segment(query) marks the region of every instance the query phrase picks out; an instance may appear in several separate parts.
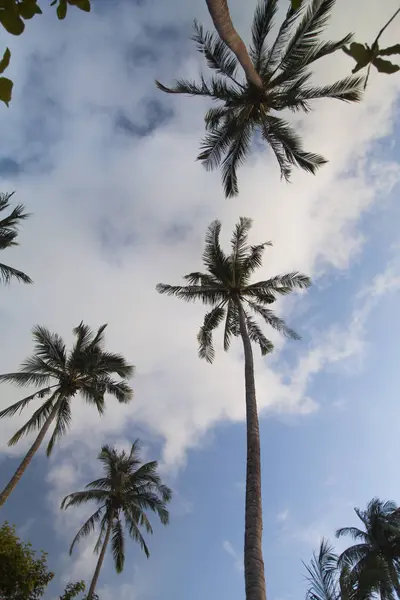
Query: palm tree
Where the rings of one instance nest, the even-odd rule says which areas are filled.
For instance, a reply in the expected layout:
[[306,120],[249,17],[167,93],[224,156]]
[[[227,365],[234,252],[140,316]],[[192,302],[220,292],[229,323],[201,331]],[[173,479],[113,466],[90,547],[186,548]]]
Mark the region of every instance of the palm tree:
[[74,546],[79,540],[93,532],[99,523],[100,530],[95,549],[96,554],[101,549],[88,594],[88,600],[92,599],[110,539],[116,572],[121,573],[124,567],[125,551],[124,526],[133,540],[139,543],[146,556],[149,557],[149,550],[141,532],[141,528],[152,535],[153,531],[146,512],[151,511],[157,514],[162,524],[166,525],[169,521],[169,515],[166,505],[171,500],[171,490],[163,484],[157,473],[157,461],[141,464],[139,443],[137,439],[128,454],[124,451],[119,452],[108,445],[103,446],[98,458],[103,464],[105,476],[89,483],[83,491],[73,493],[65,497],[60,507],[66,509],[71,506],[77,506],[93,501],[99,506],[79,530],[70,546],[70,555]]
[[350,575],[347,568],[343,567],[341,572],[338,565],[338,555],[334,552],[334,548],[324,537],[321,542],[318,554],[314,552],[313,557],[309,565],[305,565],[307,572],[306,578],[309,585],[306,594],[306,600],[350,600],[354,598],[353,592],[356,587],[352,585]]
[[262,317],[266,323],[290,338],[299,339],[298,335],[268,308],[279,295],[287,295],[297,288],[307,288],[310,284],[309,278],[296,272],[277,276],[251,284],[251,276],[257,268],[261,267],[263,252],[270,242],[248,247],[247,240],[252,221],[246,218],[240,218],[231,238],[232,251],[228,257],[221,248],[219,240],[221,225],[220,221],[214,221],[207,230],[203,262],[206,272],[193,272],[184,277],[188,285],[176,286],[157,284],[157,291],[188,301],[199,300],[213,308],[205,316],[203,325],[198,334],[199,356],[211,363],[215,354],[212,339],[213,330],[225,319],[224,334],[224,349],[228,351],[233,336],[241,336],[244,350],[247,433],[247,458],[245,524],[244,565],[247,600],[261,600],[266,598],[262,543],[262,515],[260,445],[253,360],[251,341],[259,345],[262,356],[272,351],[273,345],[264,335],[257,323],[249,313]]
[[363,600],[379,593],[381,600],[395,600],[396,596],[400,599],[400,586],[399,582],[400,566],[400,519],[395,502],[383,502],[376,497],[369,502],[365,511],[355,508],[355,512],[364,525],[364,530],[354,527],[346,527],[337,530],[336,536],[340,537],[349,535],[359,543],[349,547],[339,556],[338,564],[341,569],[347,569],[353,581],[357,582],[355,597]]
[[260,76],[257,72],[255,68],[244,43],[234,27],[231,19],[227,0],[206,0],[209,12],[219,37],[235,55],[243,69],[249,82],[261,89],[263,88],[263,83]]
[[[201,143],[201,151],[197,158],[203,163],[207,170],[212,170],[221,166],[224,189],[227,197],[238,194],[237,169],[251,152],[252,137],[261,137],[272,149],[279,164],[282,176],[288,181],[293,165],[312,173],[327,161],[319,155],[304,151],[299,137],[289,122],[278,115],[285,109],[307,112],[311,109],[310,101],[319,98],[333,98],[350,102],[360,100],[364,78],[351,76],[326,86],[317,86],[310,83],[312,63],[344,47],[353,38],[350,34],[337,41],[321,42],[321,35],[328,21],[335,0],[313,0],[296,10],[290,7],[274,41],[267,42],[278,6],[278,0],[261,0],[255,12],[252,28],[251,60],[262,81],[262,87],[255,85],[250,75],[248,81],[236,77],[238,61],[223,41],[210,32],[204,33],[203,28],[195,22],[193,39],[198,49],[206,57],[207,65],[217,73],[208,82],[202,75],[199,82],[180,79],[170,88],[156,81],[158,88],[168,93],[207,97],[216,102],[217,106],[209,109],[205,116],[206,134]],[[208,4],[224,7],[225,2],[213,2]]]
[[[30,402],[36,398],[45,400],[26,423],[14,435],[9,441],[9,445],[14,445],[25,435],[39,429],[38,435],[11,479],[0,495],[0,506],[3,505],[19,481],[42,442],[51,425],[55,421],[53,432],[47,446],[47,457],[51,454],[53,447],[60,437],[66,433],[71,423],[71,399],[80,394],[86,402],[96,407],[101,416],[105,412],[105,394],[113,395],[120,403],[128,403],[134,394],[126,379],[133,375],[134,367],[126,363],[122,355],[104,351],[104,331],[107,325],[102,325],[95,334],[82,322],[72,330],[76,338],[73,348],[68,353],[61,337],[42,326],[35,326],[33,330],[34,354],[23,362],[18,372],[0,375],[0,382],[13,383],[19,386],[37,386],[39,390],[12,405],[0,412],[0,417],[10,417],[26,408]],[[114,380],[112,374],[117,374],[122,380]]]
[[[29,214],[24,212],[25,208],[23,204],[18,204],[11,212],[9,215],[0,220],[0,250],[3,250],[19,244],[15,241],[18,235],[18,226],[20,222],[27,218]],[[0,263],[0,281],[5,284],[8,284],[13,277],[23,283],[33,283],[30,277],[29,277],[24,273],[10,266]],[[0,193],[0,213],[10,207],[10,198],[13,196],[14,192],[9,194],[5,193]]]

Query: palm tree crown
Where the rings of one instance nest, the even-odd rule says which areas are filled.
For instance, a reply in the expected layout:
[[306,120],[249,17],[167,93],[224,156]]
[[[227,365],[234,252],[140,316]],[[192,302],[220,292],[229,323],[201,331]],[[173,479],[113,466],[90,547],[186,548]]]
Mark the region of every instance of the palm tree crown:
[[284,109],[309,112],[311,101],[318,98],[334,98],[346,101],[357,101],[361,98],[363,77],[347,77],[330,85],[314,86],[310,83],[312,63],[344,47],[353,38],[350,34],[337,41],[322,42],[320,38],[336,0],[314,0],[302,3],[298,10],[290,7],[274,41],[268,41],[279,4],[278,0],[261,0],[255,12],[252,27],[252,41],[249,51],[255,70],[261,78],[263,84],[261,88],[250,81],[236,76],[238,62],[236,57],[221,39],[210,33],[204,33],[203,28],[195,22],[193,39],[196,43],[199,51],[206,57],[207,65],[217,73],[208,82],[202,75],[199,84],[194,81],[178,80],[174,87],[168,87],[156,81],[158,88],[165,92],[207,97],[218,103],[216,107],[210,109],[205,116],[206,134],[201,144],[201,151],[198,158],[208,170],[222,167],[222,178],[226,197],[238,194],[237,169],[250,153],[253,135],[257,133],[272,149],[279,164],[282,176],[288,181],[293,165],[313,173],[327,161],[319,155],[304,151],[299,137],[289,123],[278,115]]
[[247,242],[248,232],[252,224],[251,219],[241,217],[236,227],[231,240],[231,255],[226,255],[221,248],[219,238],[222,224],[217,220],[211,223],[206,234],[203,262],[206,272],[193,272],[183,277],[189,284],[184,286],[173,286],[165,284],[158,284],[157,289],[160,293],[172,295],[187,301],[199,300],[214,308],[206,314],[198,335],[200,357],[212,363],[215,353],[212,340],[212,332],[225,318],[224,337],[224,350],[229,350],[232,336],[240,336],[239,304],[243,307],[247,327],[250,339],[259,345],[263,356],[274,349],[272,343],[265,337],[257,323],[250,314],[250,311],[263,319],[268,324],[288,337],[298,340],[299,336],[274,314],[269,305],[275,302],[278,295],[287,295],[297,288],[307,288],[310,284],[310,279],[305,275],[295,272],[276,276],[267,280],[251,283],[251,277],[256,269],[261,266],[263,252],[267,246],[271,246],[270,242],[249,246]]
[[[18,226],[20,222],[27,218],[29,214],[24,212],[25,208],[23,204],[18,204],[11,212],[9,215],[0,220],[0,251],[18,245],[16,239],[18,235]],[[10,266],[0,263],[0,281],[7,285],[13,277],[14,278],[23,283],[32,283],[32,279],[24,273]],[[0,213],[10,207],[10,198],[14,195],[12,194],[0,193]]]
[[309,565],[305,565],[307,572],[307,581],[309,585],[306,594],[306,600],[340,600],[341,596],[339,584],[339,580],[338,557],[335,553],[332,545],[324,538],[321,543],[318,554],[314,552],[313,557]]
[[[12,416],[24,409],[36,398],[45,400],[24,426],[19,429],[9,441],[9,445],[15,445],[22,436],[36,430],[41,429],[58,403],[58,408],[52,435],[47,446],[47,455],[50,455],[55,443],[69,428],[71,421],[71,399],[79,393],[87,403],[95,406],[101,415],[105,412],[105,394],[113,395],[120,403],[127,403],[132,397],[133,391],[125,379],[132,376],[134,368],[126,362],[122,355],[104,351],[104,332],[106,325],[101,326],[95,334],[86,324],[81,324],[72,330],[76,338],[73,348],[68,353],[61,337],[42,326],[35,326],[33,330],[34,345],[34,354],[23,362],[19,372],[0,375],[0,382],[14,383],[19,386],[34,386],[42,388],[0,412],[0,418]],[[111,374],[117,374],[122,380],[115,380]]]
[[400,597],[400,586],[399,582],[400,568],[400,517],[398,513],[396,504],[392,502],[383,502],[376,497],[368,503],[366,510],[354,509],[357,515],[363,523],[365,530],[354,527],[339,528],[336,533],[337,537],[349,535],[359,543],[348,548],[339,556],[338,564],[341,569],[347,569],[350,579],[354,582],[355,598],[363,600],[379,593],[381,600],[395,600],[396,596]]
[[73,493],[65,497],[60,507],[66,509],[72,506],[79,506],[93,501],[99,506],[79,530],[72,543],[70,549],[71,554],[75,544],[95,530],[97,524],[100,530],[95,549],[97,553],[104,542],[106,530],[110,525],[112,551],[116,570],[119,574],[124,569],[125,549],[124,527],[133,540],[139,543],[145,554],[149,558],[149,550],[141,531],[142,527],[147,533],[152,534],[153,530],[147,515],[148,511],[154,512],[159,518],[162,524],[166,525],[169,521],[169,513],[166,506],[171,499],[171,490],[162,483],[157,471],[158,466],[156,461],[141,464],[139,443],[137,439],[129,452],[119,451],[107,445],[103,446],[98,458],[103,463],[104,477],[91,482],[85,486],[85,490]]

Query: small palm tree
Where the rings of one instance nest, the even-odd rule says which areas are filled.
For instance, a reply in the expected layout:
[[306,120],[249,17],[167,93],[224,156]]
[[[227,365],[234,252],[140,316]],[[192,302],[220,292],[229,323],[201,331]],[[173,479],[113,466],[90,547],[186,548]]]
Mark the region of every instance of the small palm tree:
[[[61,337],[40,326],[35,326],[33,330],[33,338],[35,342],[34,354],[22,363],[21,369],[17,372],[0,375],[0,382],[12,383],[23,387],[33,385],[41,389],[0,412],[0,418],[12,416],[26,408],[34,398],[45,400],[24,426],[19,429],[9,441],[9,445],[14,445],[26,434],[39,430],[38,435],[11,479],[0,495],[0,506],[4,504],[22,476],[41,444],[54,420],[55,425],[47,447],[47,455],[50,455],[55,444],[67,431],[71,422],[71,400],[79,394],[90,404],[96,407],[101,416],[105,412],[105,394],[113,395],[120,403],[126,403],[132,398],[133,392],[126,379],[132,376],[134,368],[125,361],[124,356],[104,351],[104,331],[107,325],[102,325],[95,334],[83,322],[72,330],[77,340],[72,348],[68,353]],[[117,374],[122,380],[114,380],[112,374]]]
[[157,461],[141,464],[139,443],[137,439],[128,454],[124,451],[119,452],[110,446],[104,445],[98,457],[103,464],[105,476],[89,483],[83,491],[73,493],[64,498],[60,507],[66,509],[71,506],[77,506],[93,501],[99,506],[79,530],[70,546],[70,555],[74,546],[79,540],[93,532],[99,523],[100,530],[95,549],[96,554],[101,549],[87,598],[92,600],[110,539],[116,572],[121,573],[124,567],[125,550],[124,527],[133,540],[139,543],[146,556],[149,557],[149,550],[141,532],[141,527],[152,535],[153,531],[146,512],[151,511],[157,514],[162,524],[166,525],[169,521],[169,515],[166,505],[171,500],[171,490],[161,483],[160,477],[157,473]]
[[318,554],[313,552],[313,557],[309,565],[305,565],[307,572],[306,578],[309,585],[306,594],[306,600],[352,600],[354,597],[354,589],[357,587],[352,585],[350,576],[347,568],[342,568],[341,572],[338,565],[338,555],[334,552],[334,548],[326,539],[322,539]]
[[[0,250],[4,250],[19,244],[15,241],[18,235],[18,226],[20,222],[27,218],[29,214],[25,213],[25,206],[19,203],[6,218],[0,219]],[[5,284],[8,284],[12,278],[14,278],[23,283],[33,283],[30,277],[29,277],[24,273],[10,266],[0,263],[0,281]],[[10,207],[10,200],[13,194],[0,193],[0,213]]]
[[252,221],[246,218],[240,218],[231,238],[231,253],[228,257],[221,248],[219,240],[221,224],[218,220],[210,224],[206,235],[203,262],[206,272],[193,272],[184,277],[188,285],[180,286],[158,284],[157,289],[160,293],[175,296],[188,302],[199,300],[212,308],[205,316],[203,325],[198,334],[199,356],[209,362],[213,361],[215,353],[212,340],[213,331],[224,321],[224,350],[228,350],[233,337],[241,336],[244,350],[247,429],[247,459],[244,564],[247,600],[260,600],[265,597],[265,581],[262,551],[262,517],[260,445],[253,358],[251,342],[257,343],[263,356],[272,351],[273,345],[264,335],[256,321],[250,316],[250,311],[263,319],[266,323],[290,338],[299,339],[298,335],[268,308],[279,295],[287,295],[297,288],[307,288],[310,284],[309,278],[299,273],[291,273],[276,276],[270,279],[251,283],[251,278],[255,270],[261,266],[263,252],[270,242],[249,246],[247,240]]
[[[313,86],[310,82],[311,75],[310,66],[316,61],[344,47],[353,38],[350,34],[337,41],[321,42],[321,35],[327,23],[335,0],[314,0],[303,4],[299,10],[289,9],[274,41],[267,41],[278,6],[278,0],[261,0],[255,12],[252,28],[252,43],[250,47],[250,57],[255,71],[263,83],[260,88],[248,72],[248,80],[239,79],[236,74],[238,61],[226,44],[211,33],[204,33],[202,27],[195,22],[193,39],[206,59],[208,66],[217,72],[208,82],[202,75],[199,83],[179,79],[173,87],[168,87],[156,81],[158,88],[168,93],[207,97],[218,103],[205,114],[206,134],[201,144],[201,151],[197,158],[203,163],[207,170],[212,170],[221,166],[224,189],[227,197],[238,194],[237,169],[250,153],[252,140],[255,135],[260,136],[272,149],[279,164],[282,176],[288,181],[293,165],[312,173],[327,161],[319,155],[304,151],[299,137],[289,122],[279,115],[284,109],[307,112],[311,109],[310,101],[320,98],[332,98],[351,102],[360,100],[364,78],[351,76],[325,86]],[[213,0],[207,4],[213,8],[227,3]],[[228,23],[220,12],[221,23]],[[234,31],[232,41],[236,39]]]
[[365,530],[354,527],[346,527],[337,530],[336,536],[340,537],[349,535],[359,543],[349,547],[339,556],[338,564],[341,569],[346,569],[353,581],[357,582],[356,589],[356,598],[363,600],[378,594],[382,600],[395,600],[396,596],[400,599],[400,585],[399,581],[400,569],[400,518],[397,512],[397,506],[392,502],[383,502],[376,497],[369,502],[365,511],[354,509],[364,526]]

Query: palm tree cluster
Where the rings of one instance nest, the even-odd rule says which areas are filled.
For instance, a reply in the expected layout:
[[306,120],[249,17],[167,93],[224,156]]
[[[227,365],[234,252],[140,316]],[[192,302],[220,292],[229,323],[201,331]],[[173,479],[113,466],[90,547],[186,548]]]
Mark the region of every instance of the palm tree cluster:
[[[218,35],[207,32],[195,20],[193,39],[213,73],[208,79],[203,74],[198,82],[179,79],[172,88],[157,81],[158,88],[167,93],[206,97],[215,103],[205,114],[205,133],[198,158],[209,171],[221,166],[225,197],[238,194],[237,170],[250,154],[254,141],[263,141],[275,155],[283,179],[289,180],[293,165],[313,174],[327,161],[321,155],[304,150],[301,138],[288,117],[288,112],[309,113],[315,99],[335,99],[347,102],[360,101],[364,81],[362,77],[350,76],[326,85],[313,85],[311,68],[317,61],[346,48],[352,39],[351,33],[334,42],[322,39],[336,0],[298,0],[291,3],[281,23],[272,37],[279,0],[260,0],[254,14],[250,47],[246,47],[231,21],[227,0],[205,0]],[[233,232],[228,253],[220,245],[221,224],[217,219],[210,224],[206,232],[202,271],[195,271],[185,275],[183,285],[157,284],[157,292],[190,302],[199,300],[208,308],[197,336],[199,357],[210,363],[216,358],[212,335],[219,326],[223,326],[223,347],[226,352],[235,338],[239,338],[243,346],[246,420],[246,484],[244,526],[244,569],[246,600],[266,600],[266,587],[262,546],[263,515],[262,511],[261,450],[252,343],[259,347],[262,356],[268,356],[274,348],[260,324],[267,325],[289,339],[298,340],[299,336],[270,308],[279,298],[311,286],[309,277],[296,271],[253,280],[270,242],[250,244],[248,238],[252,220],[241,216]],[[134,368],[122,355],[106,351],[104,339],[105,324],[94,331],[82,321],[73,331],[74,343],[68,351],[61,337],[38,325],[33,328],[34,352],[16,372],[0,375],[0,381],[29,389],[28,395],[0,412],[0,418],[11,417],[35,405],[33,414],[8,442],[13,446],[25,435],[35,433],[36,437],[16,471],[0,494],[0,507],[6,502],[48,434],[46,452],[49,457],[60,438],[69,431],[75,404],[84,401],[103,415],[111,395],[120,405],[132,401],[133,392],[130,382]],[[153,512],[165,526],[168,522],[171,491],[160,479],[157,462],[141,463],[139,443],[137,439],[127,452],[104,444],[98,457],[103,469],[102,476],[64,498],[60,504],[63,509],[94,502],[95,510],[81,527],[73,540],[70,550],[84,537],[97,531],[95,549],[99,556],[87,598],[92,600],[107,551],[111,546],[116,572],[124,569],[126,536],[138,543],[148,557],[149,553],[145,535],[153,532],[148,513]],[[351,528],[337,531],[339,536],[349,533],[362,542],[337,556],[325,540],[308,569],[310,585],[307,600],[336,600],[348,594],[350,600],[370,598],[378,594],[385,600],[392,600],[399,593],[398,570],[398,512],[395,505],[374,500],[365,511],[357,511],[366,531]],[[18,205],[0,223],[0,251],[15,246],[19,225],[27,216],[23,205]],[[30,284],[32,280],[21,271],[0,263],[0,282],[9,283],[12,278]],[[11,193],[0,196],[0,212],[10,208]]]
[[368,504],[366,510],[355,509],[356,514],[362,523],[363,529],[354,526],[337,529],[336,537],[351,536],[357,543],[345,549],[340,555],[336,554],[333,547],[327,540],[323,539],[318,552],[314,554],[310,564],[306,565],[308,586],[305,600],[371,600],[376,597],[385,600],[395,600],[400,597],[400,510],[395,503],[374,498]]

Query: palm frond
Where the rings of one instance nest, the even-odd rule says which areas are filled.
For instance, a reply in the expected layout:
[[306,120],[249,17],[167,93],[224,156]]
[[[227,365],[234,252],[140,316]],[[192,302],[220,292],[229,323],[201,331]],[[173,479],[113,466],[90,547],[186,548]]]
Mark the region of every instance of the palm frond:
[[243,262],[246,256],[248,249],[248,233],[252,226],[252,219],[245,217],[240,217],[238,222],[235,226],[231,239],[232,256],[234,264],[235,265]]
[[147,558],[151,556],[147,545],[144,539],[136,522],[132,519],[126,518],[127,523],[129,528],[129,533],[132,539],[133,539],[139,544]]
[[280,62],[282,54],[287,45],[294,25],[296,21],[302,14],[302,7],[298,10],[293,8],[292,3],[290,3],[287,13],[279,29],[275,40],[268,53],[268,56],[262,72],[263,76],[267,76],[270,70],[276,68],[276,65]]
[[68,397],[63,399],[56,416],[56,424],[50,439],[48,443],[46,451],[46,455],[49,457],[56,443],[68,430],[70,426],[72,420],[70,403],[70,399]]
[[250,340],[255,343],[259,345],[262,355],[264,356],[267,354],[272,352],[274,347],[271,341],[266,338],[262,332],[260,328],[254,320],[245,313],[247,329]]
[[0,418],[14,416],[19,410],[20,414],[25,407],[34,399],[38,397],[43,399],[47,393],[49,393],[51,388],[47,387],[42,389],[23,399],[11,405],[2,411],[0,413]]
[[183,279],[187,281],[191,285],[200,285],[204,287],[210,286],[211,287],[220,286],[220,282],[215,277],[208,274],[203,273],[199,272],[193,272],[183,276]]
[[258,268],[262,267],[262,258],[265,248],[269,246],[270,247],[272,246],[272,242],[269,241],[261,244],[250,246],[250,251],[246,258],[244,259],[242,273],[242,277],[240,282],[242,285],[246,285],[248,281],[251,274]]
[[265,41],[273,26],[274,22],[273,20],[278,8],[278,0],[260,0],[255,11],[251,30],[252,36],[252,43],[250,47],[250,55],[254,64],[255,69],[258,73],[262,73],[267,63],[268,54]]
[[273,117],[269,115],[262,123],[262,136],[271,146],[274,152],[281,170],[282,178],[289,180],[292,166],[297,166],[306,171],[314,175],[318,168],[327,162],[322,156],[306,152],[302,148],[301,141],[290,125],[285,121],[277,117]]
[[85,487],[89,489],[98,489],[103,490],[110,491],[111,487],[111,483],[109,479],[107,478],[99,478],[87,484]]
[[52,333],[44,326],[37,325],[32,329],[32,334],[35,344],[34,349],[35,355],[33,358],[37,357],[46,361],[52,366],[58,369],[64,369],[67,361],[65,345],[62,339],[58,334]]
[[34,412],[32,416],[11,438],[8,443],[9,447],[15,445],[23,436],[35,431],[39,430],[44,424],[49,417],[53,409],[54,405],[54,401],[55,397],[58,392],[57,391],[44,403]]
[[201,300],[205,304],[212,305],[224,300],[225,295],[222,289],[207,287],[209,286],[173,286],[166,284],[161,284],[157,284],[156,289],[159,293],[177,297],[189,302],[197,300]]
[[358,528],[354,527],[345,527],[337,529],[335,536],[338,538],[345,536],[350,536],[354,539],[357,540],[361,540],[365,541],[365,540],[367,536],[366,532],[363,531]]
[[199,52],[205,56],[208,66],[219,73],[231,78],[234,76],[238,63],[236,58],[223,41],[213,34],[209,32],[204,33],[203,27],[195,20],[193,25],[194,31],[192,40],[196,42]]
[[111,544],[115,567],[117,573],[121,573],[123,571],[125,558],[125,551],[124,534],[121,522],[119,516],[113,521],[112,531],[112,535]]
[[230,112],[230,108],[225,106],[219,106],[217,107],[213,107],[208,110],[205,115],[204,119],[206,131],[213,131],[214,129],[218,129],[221,125],[221,121],[223,121],[228,117]]
[[340,568],[347,565],[350,566],[354,566],[358,562],[366,557],[369,551],[369,545],[365,543],[362,543],[351,546],[342,552],[338,559],[338,564]]
[[333,547],[329,544],[327,540],[323,539],[321,543],[319,553],[313,553],[313,557],[309,565],[305,565],[308,573],[307,578],[309,585],[306,595],[306,600],[340,600],[340,596],[338,588],[338,567],[337,563],[338,557],[334,552]]
[[240,165],[243,164],[250,153],[251,147],[251,142],[253,131],[250,121],[246,121],[241,127],[237,129],[234,137],[229,144],[229,149],[222,163],[222,180],[226,198],[230,198],[238,194],[239,190],[238,189],[237,170]]
[[239,336],[239,316],[237,307],[234,302],[230,299],[227,307],[227,311],[225,323],[224,334],[224,350],[228,352],[230,345],[232,336]]
[[[226,298],[226,289],[223,287],[230,282],[232,273],[230,261],[221,248],[220,241],[221,222],[219,220],[215,220],[208,226],[205,237],[205,244],[202,259],[204,265],[209,273],[218,281],[218,285],[217,289],[220,295],[220,302]],[[208,290],[212,290],[214,289],[211,285]]]
[[228,152],[232,143],[235,141],[238,130],[238,121],[231,116],[227,117],[223,120],[219,120],[219,122],[215,127],[211,128],[211,124],[207,127],[208,131],[200,143],[200,152],[197,157],[197,160],[201,161],[207,171],[211,171],[219,167],[223,159],[224,154]]
[[255,313],[263,317],[266,323],[282,334],[286,337],[295,340],[301,340],[300,336],[292,329],[287,326],[283,319],[276,316],[271,310],[249,300],[246,300],[248,304]]
[[128,403],[133,397],[133,390],[131,386],[124,381],[115,381],[110,378],[103,377],[101,380],[101,385],[105,385],[105,392],[113,396],[117,399],[119,403]]
[[0,374],[0,382],[5,383],[11,383],[18,386],[25,387],[33,385],[38,386],[46,386],[49,382],[51,378],[50,375],[45,375],[40,373],[32,372],[25,372],[21,371],[19,372],[4,374]]
[[332,84],[320,87],[312,87],[301,90],[300,95],[302,100],[306,100],[322,98],[332,98],[348,102],[357,102],[361,100],[363,91],[364,78],[359,77],[349,76]]
[[88,489],[81,491],[72,493],[66,496],[63,500],[61,504],[61,509],[66,509],[72,506],[79,506],[87,503],[92,501],[105,503],[109,495],[107,491],[103,489]]
[[217,328],[224,318],[225,312],[224,308],[222,306],[218,306],[205,315],[203,326],[200,329],[197,338],[199,346],[198,354],[200,358],[205,359],[207,362],[212,363],[215,356],[215,351],[213,346],[212,337],[213,330]]
[[[82,538],[86,537],[95,530],[96,525],[101,518],[104,507],[105,506],[101,506],[96,512],[92,514],[89,518],[79,530],[75,536],[72,542],[69,550],[69,554],[71,555],[75,544],[79,542]],[[65,498],[61,504],[61,508],[68,508],[64,504]]]
[[27,275],[23,272],[8,265],[0,263],[0,282],[6,285],[10,283],[11,279],[15,279],[20,282],[27,284],[33,283],[33,280]]

